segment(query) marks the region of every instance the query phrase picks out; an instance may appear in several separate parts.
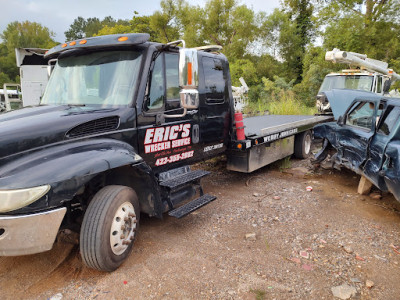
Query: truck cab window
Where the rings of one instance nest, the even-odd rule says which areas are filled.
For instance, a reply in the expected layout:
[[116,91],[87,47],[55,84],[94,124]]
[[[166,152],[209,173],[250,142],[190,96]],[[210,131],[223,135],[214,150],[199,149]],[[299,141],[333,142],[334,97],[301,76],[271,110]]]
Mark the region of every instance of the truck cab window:
[[159,55],[155,60],[153,69],[151,74],[149,95],[148,94],[147,105],[147,109],[159,109],[163,107],[164,97],[164,89],[163,66],[163,61],[162,63],[163,55]]
[[398,120],[400,116],[400,107],[391,107],[389,106],[387,110],[390,112],[385,114],[386,115],[380,124],[380,125],[378,129],[378,133],[385,135],[389,135],[392,131]]
[[371,130],[373,122],[373,117],[375,109],[375,104],[372,102],[361,102],[355,106],[354,109],[349,112],[346,119],[346,124],[349,125],[364,128],[370,130]]
[[377,76],[377,84],[376,93],[377,93],[381,94],[382,92],[382,76]]
[[203,57],[202,62],[205,81],[206,101],[207,104],[217,104],[224,103],[225,79],[223,68],[221,60],[213,58],[207,57]]
[[93,105],[105,107],[112,106],[128,105],[132,102],[138,76],[140,71],[141,57],[141,52],[137,51],[100,51],[87,53],[77,56],[70,56],[60,57],[49,81],[41,102],[42,104],[59,105],[65,104],[76,105]]
[[166,97],[167,101],[170,100],[178,100],[179,102],[179,94],[180,90],[179,85],[179,57],[177,53],[165,53],[165,58],[166,80]]

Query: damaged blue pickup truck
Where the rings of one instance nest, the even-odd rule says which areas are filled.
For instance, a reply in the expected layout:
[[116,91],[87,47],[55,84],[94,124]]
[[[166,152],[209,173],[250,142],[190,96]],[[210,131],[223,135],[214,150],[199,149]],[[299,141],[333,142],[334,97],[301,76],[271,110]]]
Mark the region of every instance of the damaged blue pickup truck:
[[330,154],[334,165],[343,166],[352,170],[359,174],[364,176],[382,191],[390,191],[399,202],[400,199],[400,99],[383,97],[367,93],[352,94],[350,97],[347,91],[337,91],[327,92],[327,97],[341,99],[354,97],[350,104],[345,106],[345,101],[340,104],[334,112],[336,121],[314,126],[314,138],[323,140],[323,148],[315,155],[315,162],[322,162]]

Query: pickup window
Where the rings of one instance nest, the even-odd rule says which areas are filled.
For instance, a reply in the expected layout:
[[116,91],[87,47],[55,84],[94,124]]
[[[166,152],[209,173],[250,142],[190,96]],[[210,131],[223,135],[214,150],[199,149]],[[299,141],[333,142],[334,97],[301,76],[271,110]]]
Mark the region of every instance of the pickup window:
[[374,103],[372,102],[361,102],[357,104],[356,104],[354,108],[348,114],[346,120],[346,124],[349,125],[371,130],[373,122],[373,118],[375,107]]
[[382,120],[378,129],[378,133],[385,135],[389,135],[392,131],[400,116],[400,107],[389,106],[383,120]]

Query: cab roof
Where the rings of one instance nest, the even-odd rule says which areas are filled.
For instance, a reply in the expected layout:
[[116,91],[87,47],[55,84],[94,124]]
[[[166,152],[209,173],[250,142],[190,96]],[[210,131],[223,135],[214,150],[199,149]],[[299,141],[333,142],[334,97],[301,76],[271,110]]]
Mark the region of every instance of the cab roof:
[[148,41],[150,37],[150,35],[146,33],[129,33],[127,34],[117,34],[101,36],[80,39],[60,44],[50,49],[44,56],[47,60],[48,59],[56,57],[61,53],[72,50],[79,49],[99,49],[112,46],[129,46],[142,44]]

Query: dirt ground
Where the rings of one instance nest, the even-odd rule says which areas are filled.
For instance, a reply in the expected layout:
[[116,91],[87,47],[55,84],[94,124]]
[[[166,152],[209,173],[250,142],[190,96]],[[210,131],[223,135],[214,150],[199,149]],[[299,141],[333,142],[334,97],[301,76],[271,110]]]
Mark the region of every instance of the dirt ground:
[[[377,193],[374,197],[357,195],[356,191],[359,177],[350,171],[325,169],[310,170],[308,161],[284,161],[262,169],[252,174],[241,174],[225,170],[224,159],[204,163],[201,167],[214,171],[212,175],[203,180],[205,192],[219,196],[216,201],[180,220],[165,216],[164,220],[142,217],[137,241],[131,257],[114,273],[103,273],[86,268],[81,263],[78,246],[57,242],[53,250],[41,254],[22,257],[0,257],[0,299],[47,299],[51,298],[74,299],[334,299],[332,288],[346,284],[354,291],[351,299],[400,299],[400,206],[390,194],[384,194],[382,200]],[[306,186],[312,186],[312,192],[306,190]]]

